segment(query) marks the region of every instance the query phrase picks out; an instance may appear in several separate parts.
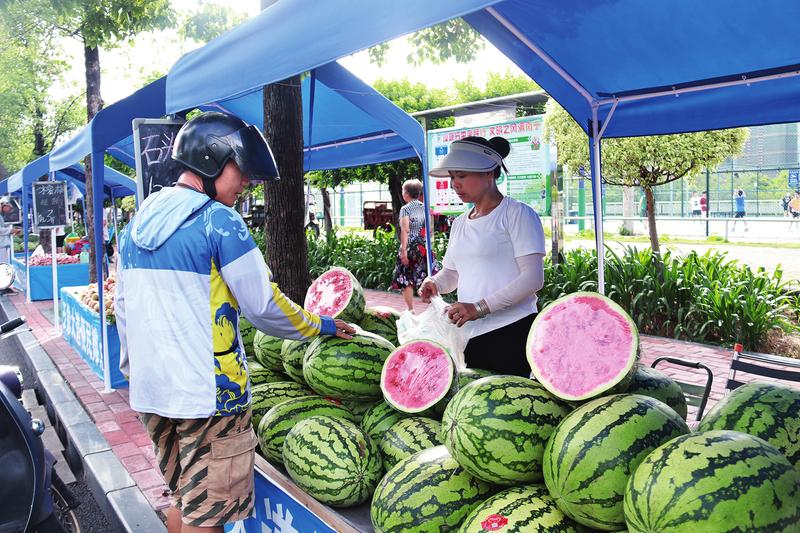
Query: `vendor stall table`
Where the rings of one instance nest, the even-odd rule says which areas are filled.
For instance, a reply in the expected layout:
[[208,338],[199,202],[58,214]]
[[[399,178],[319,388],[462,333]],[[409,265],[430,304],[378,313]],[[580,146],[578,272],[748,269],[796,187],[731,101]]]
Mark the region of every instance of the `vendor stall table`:
[[[52,268],[49,264],[45,266],[30,266],[30,301],[53,300]],[[61,264],[57,266],[58,289],[83,285],[87,285],[89,281],[89,268],[88,263],[76,263],[74,264]],[[26,279],[27,273],[23,255],[18,255],[11,261],[15,271],[15,288],[24,292],[27,288]]]
[[335,510],[319,502],[299,488],[284,471],[274,466],[257,454],[255,465],[255,514],[249,519],[226,526],[225,531],[233,533],[260,533],[266,531],[332,533],[369,533],[373,531],[369,515],[369,502],[355,508]]
[[[101,329],[102,325],[99,314],[82,304],[80,300],[80,295],[87,287],[65,287],[60,290],[60,311],[62,323],[62,336],[87,363],[90,368],[103,380],[103,354],[101,342]],[[119,370],[120,352],[120,342],[116,324],[107,324],[108,342],[109,366],[111,370],[111,386],[115,388],[122,386],[127,386],[127,380]]]

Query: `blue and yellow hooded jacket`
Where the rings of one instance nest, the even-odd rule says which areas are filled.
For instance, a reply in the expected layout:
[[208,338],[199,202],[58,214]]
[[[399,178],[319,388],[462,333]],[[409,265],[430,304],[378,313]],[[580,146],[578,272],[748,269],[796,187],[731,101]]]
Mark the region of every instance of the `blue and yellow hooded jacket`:
[[194,190],[170,187],[148,197],[126,230],[121,233],[115,307],[122,351],[121,362],[130,378],[130,402],[133,409],[172,418],[185,419],[237,414],[246,410],[250,401],[247,362],[239,331],[239,317],[244,314],[256,328],[274,336],[296,339],[336,333],[334,320],[307,312],[284,296],[270,278],[270,273],[261,254],[240,215],[234,210]]

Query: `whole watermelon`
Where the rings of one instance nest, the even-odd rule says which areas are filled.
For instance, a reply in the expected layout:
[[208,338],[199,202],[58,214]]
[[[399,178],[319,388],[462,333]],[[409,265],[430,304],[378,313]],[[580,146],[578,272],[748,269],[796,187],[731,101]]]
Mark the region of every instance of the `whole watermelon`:
[[445,446],[438,446],[413,455],[401,461],[388,471],[376,488],[371,505],[371,520],[376,533],[423,533],[432,532],[443,533],[457,530],[468,514],[495,491],[495,487],[468,474],[450,455]]
[[359,326],[366,331],[376,334],[386,339],[394,345],[398,345],[397,328],[396,322],[400,317],[400,313],[391,307],[380,306],[374,307],[367,307],[364,316],[359,323]]
[[623,308],[610,299],[597,293],[587,292],[576,292],[555,300],[538,313],[531,327],[527,341],[527,356],[534,378],[557,397],[570,402],[577,402],[594,398],[607,394],[620,384],[623,389],[635,370],[639,352],[639,336],[635,323]]
[[284,370],[281,358],[281,349],[284,339],[266,334],[260,331],[256,331],[253,338],[253,352],[257,361],[264,367],[273,370],[283,372]]
[[303,375],[309,386],[323,396],[329,396],[339,399],[366,401],[381,398],[381,373],[384,362],[394,348],[392,344],[377,335],[362,331],[353,335],[350,340],[332,336],[317,337],[307,349],[303,365]]
[[304,303],[304,308],[313,313],[341,319],[350,322],[359,323],[365,314],[365,301],[363,288],[353,274],[344,268],[334,267],[321,275],[312,283],[307,292]]
[[327,416],[313,416],[297,423],[286,435],[283,447],[283,463],[292,480],[303,490],[321,502],[338,507],[347,507],[363,503],[371,496],[383,472],[380,454],[374,442],[356,425],[344,419]]
[[623,498],[628,477],[652,450],[675,437],[689,433],[688,425],[677,413],[662,402],[646,396],[622,394],[599,398],[580,407],[566,417],[551,436],[544,453],[544,481],[551,495],[564,513],[581,524],[604,531],[619,531],[625,527],[623,512]]
[[410,417],[414,415],[396,410],[383,400],[375,404],[366,411],[363,416],[360,424],[362,428],[367,434],[378,442],[389,428],[402,419]]
[[469,473],[485,481],[505,485],[525,483],[542,479],[542,459],[547,441],[559,423],[571,410],[568,405],[554,397],[539,384],[524,377],[496,375],[483,378],[468,384],[454,396],[443,415],[442,428],[445,444],[452,455]]
[[250,379],[251,386],[254,386],[266,383],[288,381],[289,377],[281,372],[266,368],[254,361],[252,362],[248,361],[248,372]]
[[440,434],[441,430],[441,422],[428,418],[415,416],[400,420],[388,429],[379,442],[379,447],[381,451],[385,468],[389,469],[403,459],[421,451],[443,444]]
[[721,430],[731,430],[743,432],[762,438],[782,452],[793,465],[800,470],[800,390],[777,384],[759,383],[751,383],[741,386],[728,394],[707,413],[699,425],[698,431]]
[[686,399],[680,386],[671,378],[662,372],[653,368],[639,364],[626,391],[629,394],[639,394],[655,398],[665,403],[675,410],[682,418],[686,419],[688,410]]
[[239,330],[241,342],[246,354],[253,354],[253,341],[257,330],[245,317],[240,315],[239,320]]
[[308,340],[284,340],[281,349],[281,358],[284,371],[295,381],[299,383],[306,384],[303,374],[303,362],[307,348],[316,339]]
[[528,485],[508,489],[488,499],[473,510],[460,526],[459,533],[473,533],[493,531],[555,533],[577,533],[588,532],[588,530],[563,514],[559,509],[543,485]]
[[261,450],[265,457],[276,462],[281,462],[284,440],[288,433],[295,424],[310,417],[320,415],[338,417],[354,422],[354,418],[350,411],[327,399],[317,396],[311,396],[287,400],[276,405],[263,416],[258,426],[257,434]]
[[624,503],[624,512],[629,531],[633,533],[721,533],[736,532],[795,533],[800,530],[800,472],[775,448],[760,438],[734,431],[711,431],[678,437],[657,448],[638,466],[628,482]]
[[282,381],[280,382],[270,382],[252,386],[251,393],[252,425],[257,428],[263,415],[277,404],[290,399],[316,395],[311,389],[291,381]]

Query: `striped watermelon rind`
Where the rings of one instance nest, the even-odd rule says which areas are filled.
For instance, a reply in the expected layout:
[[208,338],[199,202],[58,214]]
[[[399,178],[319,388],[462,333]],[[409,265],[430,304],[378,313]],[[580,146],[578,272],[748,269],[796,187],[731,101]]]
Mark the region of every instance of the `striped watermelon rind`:
[[[369,436],[379,442],[386,431],[399,421],[415,415],[396,410],[384,400],[381,400],[368,409],[363,416],[360,425]],[[427,416],[433,413],[429,411],[416,414],[419,416]]]
[[354,418],[351,412],[345,408],[336,404],[329,400],[318,396],[311,396],[287,400],[272,407],[262,418],[258,425],[257,434],[261,451],[267,459],[280,463],[282,461],[283,445],[286,436],[295,424],[310,417],[320,415],[338,417],[354,422]]
[[349,410],[354,416],[355,421],[360,427],[364,414],[378,402],[375,400],[364,401],[350,400],[341,400],[341,404]]
[[266,368],[254,362],[248,362],[248,372],[250,379],[251,386],[255,386],[266,383],[289,381],[289,377],[282,372]]
[[690,433],[687,424],[676,412],[658,400],[646,396],[622,394],[599,398],[583,405],[568,415],[557,427],[547,444],[544,455],[544,482],[560,509],[574,520],[589,527],[609,531],[624,530],[623,501],[627,480],[630,475],[649,453],[669,440]]
[[257,428],[262,417],[273,407],[279,403],[290,399],[311,396],[315,396],[315,393],[307,387],[292,381],[286,381],[265,383],[251,387],[251,398],[252,424],[254,428]]
[[329,396],[339,399],[366,401],[381,398],[381,373],[385,360],[395,347],[380,336],[359,330],[350,340],[332,336],[322,336],[315,339],[307,349],[303,365],[304,379],[312,389],[324,396]]
[[394,345],[398,345],[397,327],[396,322],[400,317],[399,312],[390,307],[382,306],[366,307],[364,316],[359,323],[360,327],[365,330],[378,335],[386,339]]
[[557,399],[539,384],[529,379],[516,376],[495,375],[483,378],[468,384],[454,396],[443,415],[442,428],[445,444],[452,455],[469,473],[485,481],[505,485],[513,485],[541,480],[545,447],[556,426],[572,411],[567,404]]
[[687,419],[688,409],[687,402],[680,385],[667,375],[659,370],[640,364],[639,364],[625,392],[629,394],[639,394],[655,398],[670,406],[674,410],[683,418]]
[[624,504],[626,522],[631,533],[695,533],[718,533],[738,531],[780,533],[796,533],[800,522],[800,473],[777,449],[758,437],[734,431],[709,431],[678,437],[655,449],[636,469],[628,481]]
[[458,533],[473,533],[493,531],[556,533],[583,533],[589,531],[561,512],[543,485],[528,485],[508,489],[490,498],[474,509],[461,525]]
[[800,390],[773,383],[749,383],[741,386],[728,394],[708,412],[698,426],[698,431],[721,430],[732,430],[750,434],[762,438],[781,451],[796,468],[800,469]]
[[495,487],[468,474],[450,455],[445,446],[438,446],[405,458],[388,471],[376,488],[371,505],[371,519],[375,533],[389,533],[442,532],[456,531],[466,516],[495,491]]
[[257,330],[245,317],[240,315],[238,323],[241,343],[244,349],[246,354],[253,354],[253,343],[255,334]]
[[421,451],[443,444],[441,436],[441,425],[439,421],[428,418],[415,416],[400,420],[389,428],[380,440],[379,445],[386,469],[390,468],[403,459]]
[[281,349],[284,339],[272,336],[257,330],[254,335],[253,340],[253,352],[256,359],[263,367],[282,372],[284,369],[281,358]]
[[281,346],[281,358],[283,369],[290,378],[299,383],[306,384],[303,374],[303,363],[306,351],[308,347],[315,339],[305,340],[290,340],[286,339]]
[[364,316],[366,304],[363,287],[349,270],[341,267],[334,267],[319,276],[308,289],[304,303],[304,308],[312,313],[329,316],[349,322],[359,323]]
[[443,399],[438,402],[432,409],[440,416],[444,413],[445,409],[456,393],[468,384],[484,377],[494,375],[492,371],[481,369],[475,369],[465,368],[457,371],[457,378],[453,382],[449,390]]
[[598,397],[630,379],[639,357],[639,335],[635,322],[622,307],[607,297],[591,292],[575,292],[555,300],[538,313],[531,327],[526,344],[527,356],[534,378],[554,395],[564,400],[574,402]]
[[395,409],[409,413],[420,413],[433,407],[447,395],[455,381],[455,366],[449,351],[439,343],[425,339],[418,339],[403,344],[397,348],[387,357],[380,376],[380,385],[385,401]]
[[297,423],[286,435],[283,447],[283,463],[292,480],[303,490],[321,502],[337,507],[347,507],[361,504],[371,496],[383,472],[381,457],[376,445],[361,429],[351,422],[344,419],[327,416],[313,416]]

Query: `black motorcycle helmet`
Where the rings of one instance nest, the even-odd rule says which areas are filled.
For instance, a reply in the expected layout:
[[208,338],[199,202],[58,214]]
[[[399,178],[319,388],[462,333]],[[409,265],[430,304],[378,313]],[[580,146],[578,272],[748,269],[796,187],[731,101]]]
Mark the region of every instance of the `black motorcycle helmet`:
[[218,112],[206,112],[186,122],[179,131],[176,137],[172,154],[172,158],[197,174],[202,178],[205,193],[212,198],[216,197],[215,180],[221,173],[229,160],[235,161],[242,173],[248,176],[251,181],[279,180],[276,163],[268,144],[258,129],[235,116]]

